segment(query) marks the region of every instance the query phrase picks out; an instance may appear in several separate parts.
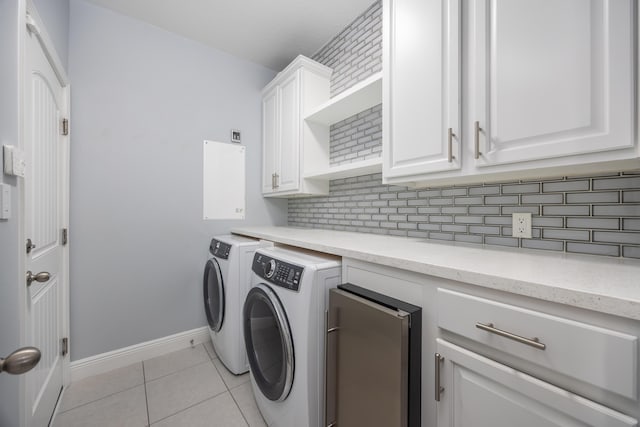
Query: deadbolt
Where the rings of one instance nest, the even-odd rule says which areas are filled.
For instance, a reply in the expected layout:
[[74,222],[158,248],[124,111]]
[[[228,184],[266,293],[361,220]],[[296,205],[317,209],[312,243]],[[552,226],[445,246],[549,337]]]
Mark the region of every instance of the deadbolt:
[[36,248],[36,246],[29,237],[27,240],[26,246],[26,250],[27,254],[30,254],[32,250],[32,249]]
[[27,287],[28,286],[30,286],[33,281],[36,281],[41,283],[43,282],[47,282],[50,278],[50,273],[46,272],[41,272],[34,275],[31,271],[27,271],[26,276]]
[[10,374],[17,375],[25,373],[29,371],[39,363],[41,356],[40,350],[34,347],[25,347],[15,351],[5,359],[0,358],[0,372],[6,372]]

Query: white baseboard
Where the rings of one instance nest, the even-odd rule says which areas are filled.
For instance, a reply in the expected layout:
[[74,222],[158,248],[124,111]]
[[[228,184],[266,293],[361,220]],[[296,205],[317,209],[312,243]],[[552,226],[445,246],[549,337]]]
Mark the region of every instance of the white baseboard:
[[70,367],[71,381],[72,383],[87,377],[107,372],[111,370],[123,367],[175,351],[190,347],[192,339],[194,345],[206,342],[211,340],[208,327],[202,327],[146,342],[108,352],[71,362]]

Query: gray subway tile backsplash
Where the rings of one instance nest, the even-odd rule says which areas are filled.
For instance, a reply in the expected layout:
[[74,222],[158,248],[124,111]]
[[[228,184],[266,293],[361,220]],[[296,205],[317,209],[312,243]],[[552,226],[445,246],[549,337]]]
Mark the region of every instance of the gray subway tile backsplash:
[[636,219],[627,218],[622,221],[623,223],[623,230],[633,230],[640,231],[640,218]]
[[577,180],[573,181],[547,182],[542,184],[543,192],[558,192],[581,191],[586,191],[590,189],[590,184],[588,180]]
[[[618,203],[601,204],[601,200],[610,200],[611,195],[603,198],[603,194],[619,194],[615,191],[595,191],[590,187],[577,194],[571,178],[551,182],[573,190],[563,195],[582,194],[581,204],[529,204],[520,204],[529,197],[541,196],[531,200],[543,202],[559,200],[542,198],[553,194],[543,192],[547,182],[527,183],[525,187],[517,187],[520,183],[502,184],[498,188],[521,188],[528,192],[534,187],[539,188],[539,193],[457,196],[452,194],[472,193],[479,188],[493,188],[497,186],[447,187],[433,189],[415,190],[400,186],[384,186],[380,173],[351,179],[335,180],[330,183],[330,195],[323,197],[289,199],[289,225],[397,235],[438,240],[474,243],[576,253],[637,258],[640,251],[640,203],[626,203],[620,197]],[[533,239],[519,239],[511,237],[511,213],[532,211]],[[349,224],[331,222],[331,220],[349,219]],[[484,204],[470,204],[475,198],[483,199]],[[336,195],[336,188],[349,196]],[[581,178],[577,182],[592,182]],[[382,206],[374,206],[375,202],[381,202]]]
[[[640,172],[634,171],[580,177],[519,181],[436,188],[414,189],[397,185],[383,185],[381,173],[330,181],[330,195],[321,197],[288,199],[288,225],[428,239],[598,255],[640,258]],[[381,1],[377,1],[312,57],[333,69],[330,93],[334,96],[382,69],[382,36]],[[330,161],[334,165],[381,156],[382,108],[378,105],[331,126],[330,132]],[[533,239],[511,238],[512,212],[532,212]]]
[[621,194],[623,194],[623,201],[626,203],[640,203],[640,191],[625,191]]
[[566,251],[569,252],[587,254],[597,255],[612,256],[616,257],[620,256],[620,246],[614,245],[608,245],[580,243],[570,242],[566,242]]
[[629,189],[633,188],[635,189],[640,188],[640,177],[619,177],[615,178],[595,179],[593,181],[593,190],[614,189]]
[[593,204],[598,203],[618,203],[620,199],[619,192],[585,192],[581,193],[570,193],[566,194],[566,203],[571,204],[580,204],[589,203]]

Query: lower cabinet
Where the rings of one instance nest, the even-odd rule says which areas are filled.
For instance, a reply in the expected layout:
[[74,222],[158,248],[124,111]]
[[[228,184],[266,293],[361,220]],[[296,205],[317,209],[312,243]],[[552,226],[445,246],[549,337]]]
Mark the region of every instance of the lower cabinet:
[[587,426],[600,427],[629,427],[638,425],[637,420],[579,396],[441,339],[437,339],[434,367],[436,372],[435,386],[440,389],[436,390],[438,427],[495,427],[499,426],[538,427],[554,426],[559,427]]
[[342,270],[343,280],[364,288],[407,301],[422,308],[422,427],[624,427],[639,426],[640,412],[640,322],[464,283],[343,257]]

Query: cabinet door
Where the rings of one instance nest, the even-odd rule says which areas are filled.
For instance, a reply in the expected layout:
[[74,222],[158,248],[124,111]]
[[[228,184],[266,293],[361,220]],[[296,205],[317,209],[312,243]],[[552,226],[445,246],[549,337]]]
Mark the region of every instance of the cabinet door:
[[266,194],[274,191],[274,175],[276,171],[276,160],[278,151],[279,127],[278,98],[278,87],[274,87],[271,91],[265,94],[262,101],[263,121],[263,141],[262,192]]
[[299,189],[300,183],[300,151],[301,142],[300,125],[301,121],[300,92],[300,71],[297,71],[281,83],[280,88],[280,150],[278,160],[278,164],[276,188],[277,192],[295,190]]
[[[460,0],[385,0],[383,7],[384,26],[383,31],[384,40],[383,119],[383,171],[385,178],[402,177],[440,171],[460,169]],[[448,136],[450,128],[452,133],[451,145]]]
[[474,44],[471,53],[470,122],[472,133],[468,139],[476,139],[475,124],[478,123],[477,143],[480,154],[476,165],[481,166],[569,156],[633,147],[634,141],[634,57],[634,8],[632,0],[477,0],[470,9]]
[[439,365],[442,390],[437,410],[438,416],[438,427],[486,427],[507,426],[530,427],[629,427],[638,425],[637,420],[542,381],[514,369],[437,338],[437,352],[444,358],[444,362],[435,362]]

